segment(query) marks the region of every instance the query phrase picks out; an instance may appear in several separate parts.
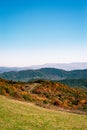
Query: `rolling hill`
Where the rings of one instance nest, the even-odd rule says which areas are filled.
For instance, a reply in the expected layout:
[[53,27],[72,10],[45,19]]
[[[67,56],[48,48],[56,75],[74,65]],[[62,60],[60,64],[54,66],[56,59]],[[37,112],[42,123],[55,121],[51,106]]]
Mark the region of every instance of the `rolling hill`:
[[57,80],[72,79],[87,79],[87,69],[83,70],[76,70],[68,71],[52,68],[44,68],[40,69],[34,70],[29,70],[15,71],[7,72],[0,74],[0,77],[3,78],[10,80],[19,81],[28,81],[38,79],[42,79],[53,80]]
[[68,71],[72,70],[76,70],[80,69],[78,70],[87,69],[87,62],[76,62],[78,63],[72,62],[74,63],[50,63],[39,65],[34,65],[26,67],[2,67],[4,66],[0,67],[0,73],[8,72],[13,71],[17,71],[26,70],[33,69],[36,70],[34,69],[47,68],[51,68],[62,69]]
[[67,110],[68,108],[71,111],[78,110],[87,113],[87,91],[86,89],[78,88],[74,88],[68,87],[68,86],[55,81],[43,80],[38,80],[30,82],[17,82],[8,80],[0,79],[0,94],[5,96],[24,101],[32,102],[42,107],[51,108],[56,109],[63,108]]

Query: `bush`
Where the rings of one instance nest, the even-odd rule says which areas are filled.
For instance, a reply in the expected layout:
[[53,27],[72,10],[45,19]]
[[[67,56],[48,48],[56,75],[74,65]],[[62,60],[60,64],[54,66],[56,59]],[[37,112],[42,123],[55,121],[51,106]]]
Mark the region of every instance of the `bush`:
[[44,104],[48,104],[48,100],[44,100],[43,102]]
[[53,104],[57,106],[61,105],[62,103],[60,100],[56,99]]
[[4,87],[0,86],[0,94],[4,94],[2,92],[3,88]]
[[23,98],[28,101],[32,101],[32,97],[31,96],[27,94],[23,94]]
[[5,89],[6,93],[7,93],[11,96],[15,95],[14,94],[14,90],[13,92],[12,88],[6,86]]
[[78,99],[74,100],[72,102],[73,105],[78,105],[79,101]]

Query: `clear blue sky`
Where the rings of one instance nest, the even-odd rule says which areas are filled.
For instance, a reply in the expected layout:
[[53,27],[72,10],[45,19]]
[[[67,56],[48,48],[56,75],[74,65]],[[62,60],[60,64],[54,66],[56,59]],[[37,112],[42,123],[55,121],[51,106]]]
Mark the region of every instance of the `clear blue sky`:
[[0,66],[27,66],[39,64],[50,63],[57,63],[78,62],[87,62],[87,0],[1,0],[0,3]]

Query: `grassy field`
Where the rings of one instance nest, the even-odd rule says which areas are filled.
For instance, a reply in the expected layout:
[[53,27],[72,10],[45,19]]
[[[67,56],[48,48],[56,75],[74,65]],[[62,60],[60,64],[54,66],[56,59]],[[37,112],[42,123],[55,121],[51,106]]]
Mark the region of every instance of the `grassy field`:
[[32,104],[15,100],[11,99],[7,99],[6,97],[2,96],[0,96],[0,130],[87,130],[87,116],[85,115],[74,114],[66,112],[58,111],[51,110],[39,107]]

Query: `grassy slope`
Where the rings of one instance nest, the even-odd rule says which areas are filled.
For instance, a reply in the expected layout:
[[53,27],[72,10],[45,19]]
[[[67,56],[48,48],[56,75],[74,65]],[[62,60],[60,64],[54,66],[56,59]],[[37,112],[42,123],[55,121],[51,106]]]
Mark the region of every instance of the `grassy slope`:
[[87,130],[87,116],[85,115],[81,115],[64,112],[51,110],[50,110],[38,107],[32,104],[15,100],[9,99],[3,96],[0,96],[0,130]]

